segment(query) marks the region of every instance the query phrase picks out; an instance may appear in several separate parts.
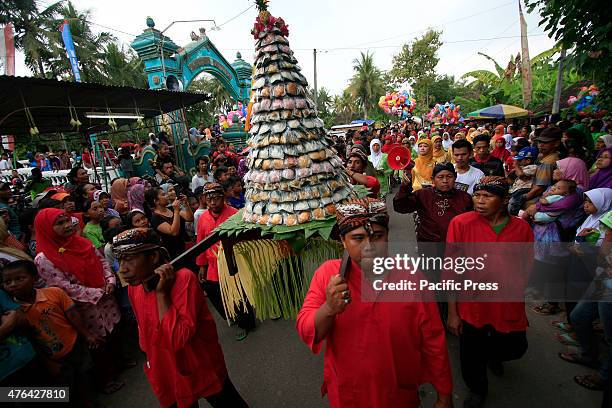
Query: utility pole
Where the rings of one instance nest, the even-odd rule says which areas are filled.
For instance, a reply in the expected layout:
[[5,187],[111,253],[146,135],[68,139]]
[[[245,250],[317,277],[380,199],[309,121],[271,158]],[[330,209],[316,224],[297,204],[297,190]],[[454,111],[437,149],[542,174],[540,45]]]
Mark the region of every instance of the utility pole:
[[315,110],[318,114],[318,99],[317,78],[317,53],[316,49],[313,49],[313,53],[314,73],[314,96]]
[[566,56],[566,52],[565,48],[562,48],[559,63],[555,91],[553,102],[552,110],[552,114],[558,114],[560,109],[560,100],[562,87],[563,77],[563,63]]

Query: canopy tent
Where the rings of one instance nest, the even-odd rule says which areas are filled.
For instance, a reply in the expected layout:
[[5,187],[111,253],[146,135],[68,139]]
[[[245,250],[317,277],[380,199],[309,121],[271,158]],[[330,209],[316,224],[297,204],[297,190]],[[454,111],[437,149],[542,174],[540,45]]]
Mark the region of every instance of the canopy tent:
[[[77,130],[70,123],[72,119],[78,119],[82,124],[79,130],[96,129],[103,130],[108,128],[109,113],[115,117],[115,122],[119,125],[132,122],[139,116],[150,118],[210,99],[209,94],[142,89],[127,87],[103,85],[94,83],[79,83],[36,78],[22,77],[0,76],[0,134],[24,135],[30,134],[31,120],[41,133],[69,132]],[[96,113],[101,117],[93,118]],[[133,118],[122,118],[121,115]]]
[[361,124],[359,125],[368,124],[366,125],[371,126],[376,122],[373,120],[362,119],[352,120],[351,124]]
[[530,114],[527,110],[511,105],[498,104],[475,111],[468,114],[467,117],[469,119],[509,119],[528,116]]

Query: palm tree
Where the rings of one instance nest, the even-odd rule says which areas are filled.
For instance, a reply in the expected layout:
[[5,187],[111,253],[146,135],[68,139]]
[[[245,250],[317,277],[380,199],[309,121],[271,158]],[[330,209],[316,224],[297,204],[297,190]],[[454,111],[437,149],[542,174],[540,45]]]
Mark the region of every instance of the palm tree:
[[140,88],[147,88],[147,81],[144,72],[144,67],[142,61],[130,50],[126,51],[113,42],[109,44],[106,48],[101,68],[102,79],[102,83],[110,85],[128,86]]
[[216,113],[225,112],[230,111],[234,102],[229,92],[218,79],[213,76],[197,79],[190,84],[190,91],[203,93],[207,93],[211,95],[211,100],[207,102],[210,109]]
[[336,117],[343,123],[347,123],[351,121],[354,114],[356,113],[357,109],[354,98],[349,89],[348,88],[343,91],[342,95],[336,95],[333,100],[332,105],[333,111]]
[[[15,48],[24,52],[26,65],[33,71],[35,76],[40,77],[45,77],[46,73],[44,61],[53,57],[53,53],[50,46],[50,39],[52,32],[49,28],[49,22],[55,20],[63,4],[63,0],[59,1],[48,6],[40,12],[37,0],[9,0],[3,2],[2,12],[0,10],[0,24],[6,24],[10,22],[14,25],[15,33]],[[53,30],[57,31],[57,26]]]
[[92,31],[90,22],[91,14],[89,10],[83,11],[77,10],[72,3],[69,1],[59,9],[58,19],[46,22],[52,37],[51,45],[55,58],[49,64],[54,74],[61,76],[71,76],[71,66],[65,55],[65,49],[61,34],[57,28],[64,20],[69,23],[83,80],[89,82],[104,82],[104,77],[102,73],[102,67],[105,56],[106,47],[116,40],[110,33],[104,32],[97,34]]
[[382,80],[382,72],[375,66],[373,58],[373,54],[360,52],[360,58],[353,61],[353,68],[355,73],[351,80],[349,88],[353,97],[357,100],[359,107],[363,110],[364,119],[367,119],[369,111],[376,108],[378,99],[384,92],[384,84]]

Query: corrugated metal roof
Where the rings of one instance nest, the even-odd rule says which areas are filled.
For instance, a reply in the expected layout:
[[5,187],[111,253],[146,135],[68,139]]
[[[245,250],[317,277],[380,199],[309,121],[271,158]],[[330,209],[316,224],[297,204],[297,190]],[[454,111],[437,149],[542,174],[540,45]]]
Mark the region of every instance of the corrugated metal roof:
[[[0,134],[29,135],[30,126],[27,119],[25,107],[29,108],[37,128],[41,134],[74,131],[70,123],[71,118],[69,107],[74,107],[82,124],[81,131],[97,126],[101,130],[107,125],[108,119],[90,119],[85,117],[85,112],[91,112],[136,113],[137,108],[141,115],[147,118],[159,115],[161,110],[166,113],[210,99],[210,95],[186,92],[141,89],[129,87],[104,85],[93,83],[80,83],[37,78],[0,76]],[[117,124],[127,123],[127,120],[116,120]]]

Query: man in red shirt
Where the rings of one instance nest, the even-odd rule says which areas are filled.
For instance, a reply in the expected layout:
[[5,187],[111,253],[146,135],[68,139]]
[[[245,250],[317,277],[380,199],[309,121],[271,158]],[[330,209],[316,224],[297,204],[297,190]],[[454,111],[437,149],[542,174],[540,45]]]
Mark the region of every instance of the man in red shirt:
[[219,343],[214,319],[208,309],[206,299],[193,272],[185,268],[175,271],[169,263],[169,255],[152,229],[136,228],[121,233],[113,239],[113,251],[120,265],[119,273],[129,285],[128,293],[138,325],[140,347],[146,353],[145,374],[161,406],[183,408],[197,406],[198,398],[204,398],[214,407],[248,407],[230,380],[225,363],[223,352]]
[[370,190],[370,196],[374,197],[378,197],[380,190],[380,184],[376,177],[366,175],[364,173],[368,164],[368,159],[366,153],[357,145],[350,150],[347,160],[347,175],[350,177],[352,185],[359,184],[363,185]]
[[299,335],[313,353],[319,353],[325,340],[324,379],[321,393],[328,395],[330,407],[363,407],[372,408],[395,407],[420,407],[418,388],[423,383],[432,383],[439,394],[434,408],[451,408],[452,381],[444,330],[434,302],[400,302],[367,300],[372,291],[369,281],[375,279],[373,274],[361,268],[362,261],[387,254],[389,220],[384,200],[366,198],[352,201],[336,206],[338,226],[343,244],[350,258],[345,269],[339,259],[326,261],[315,272],[301,310],[298,315],[296,327]]
[[[467,302],[448,300],[448,327],[452,334],[460,336],[460,356],[462,376],[471,393],[464,403],[464,408],[474,408],[483,406],[488,391],[487,366],[496,374],[501,376],[503,372],[502,362],[517,359],[523,356],[527,349],[526,329],[528,325],[524,301],[486,302]],[[506,245],[497,247],[493,244],[485,248],[488,255],[487,265],[492,265],[491,272],[496,277],[508,278],[503,283],[520,280],[522,274],[526,275],[531,269],[533,258],[528,251],[531,245],[520,246],[521,254],[516,256],[508,255],[517,246],[510,243],[532,243],[534,239],[531,228],[526,221],[508,214],[508,193],[509,187],[504,177],[492,176],[484,176],[474,188],[473,201],[475,210],[459,215],[452,219],[449,225],[446,239],[448,247],[453,243],[479,243],[479,257],[485,249],[482,243],[502,243]],[[494,258],[496,250],[500,253],[499,258]]]
[[[203,193],[206,201],[207,209],[198,219],[197,231],[198,242],[203,240],[221,224],[238,211],[225,203],[225,192],[222,186],[217,183],[208,183],[204,186]],[[196,264],[200,267],[198,276],[202,285],[213,305],[220,315],[226,320],[226,316],[223,305],[219,281],[217,258],[216,254],[218,251],[220,244],[219,241],[196,258]],[[251,305],[247,303],[248,313],[245,313],[240,307],[236,322],[238,328],[235,334],[236,340],[243,340],[255,326],[255,316]]]

